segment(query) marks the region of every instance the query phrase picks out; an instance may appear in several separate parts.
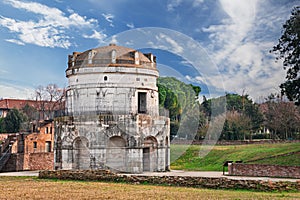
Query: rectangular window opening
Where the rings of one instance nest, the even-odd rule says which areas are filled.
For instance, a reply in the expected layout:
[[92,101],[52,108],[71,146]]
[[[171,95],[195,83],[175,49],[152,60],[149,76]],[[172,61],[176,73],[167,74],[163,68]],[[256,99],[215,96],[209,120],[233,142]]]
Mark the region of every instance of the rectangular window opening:
[[146,97],[147,93],[145,92],[139,92],[138,95],[138,113],[145,113],[147,112],[146,105],[147,107],[146,101]]
[[36,149],[37,147],[37,142],[33,142],[33,148]]
[[51,152],[51,141],[46,141],[46,152]]

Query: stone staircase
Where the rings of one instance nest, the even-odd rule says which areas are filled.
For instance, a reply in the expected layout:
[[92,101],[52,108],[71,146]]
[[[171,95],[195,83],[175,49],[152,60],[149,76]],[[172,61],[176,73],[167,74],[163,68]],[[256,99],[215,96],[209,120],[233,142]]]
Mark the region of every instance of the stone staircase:
[[9,146],[6,151],[1,154],[0,161],[0,173],[9,159],[11,154],[11,146]]
[[15,141],[16,143],[17,137],[14,135],[12,135],[8,137],[2,144],[0,150],[0,172],[2,171],[9,159],[11,155],[12,145]]

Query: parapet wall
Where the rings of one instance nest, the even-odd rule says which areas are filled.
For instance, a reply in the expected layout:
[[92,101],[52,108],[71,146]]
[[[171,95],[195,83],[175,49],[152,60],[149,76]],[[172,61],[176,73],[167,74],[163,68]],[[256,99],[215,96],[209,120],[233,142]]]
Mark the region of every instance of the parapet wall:
[[296,191],[300,190],[300,182],[277,182],[254,180],[236,180],[225,178],[212,178],[202,177],[180,176],[157,176],[133,175],[127,175],[117,174],[113,173],[108,170],[83,170],[79,171],[65,170],[59,170],[57,171],[40,171],[39,178],[59,179],[64,180],[75,180],[98,181],[120,182],[124,183],[141,184],[164,185],[186,187],[202,188],[221,189],[248,189],[260,191]]
[[237,163],[233,163],[228,166],[228,175],[245,176],[266,177],[276,177],[295,178],[300,178],[300,166],[286,166],[272,165],[252,164]]

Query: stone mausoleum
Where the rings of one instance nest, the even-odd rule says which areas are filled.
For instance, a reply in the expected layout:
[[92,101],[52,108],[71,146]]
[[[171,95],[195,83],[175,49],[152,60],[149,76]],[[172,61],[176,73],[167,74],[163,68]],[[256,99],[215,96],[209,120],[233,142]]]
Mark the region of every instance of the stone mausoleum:
[[156,82],[159,75],[156,65],[156,57],[151,53],[145,54],[130,48],[109,44],[111,45],[80,52],[74,52],[69,56],[66,74],[68,85],[66,92],[66,108],[65,115],[55,119],[55,169],[108,169],[121,172],[140,173],[147,171],[165,171],[169,169],[170,159],[170,126],[169,117],[159,116],[159,105],[158,90]]

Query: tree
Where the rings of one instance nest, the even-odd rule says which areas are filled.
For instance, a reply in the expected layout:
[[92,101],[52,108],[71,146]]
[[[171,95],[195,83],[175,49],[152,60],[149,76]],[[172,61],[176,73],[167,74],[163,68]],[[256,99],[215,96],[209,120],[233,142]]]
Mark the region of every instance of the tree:
[[222,96],[217,98],[210,99],[208,100],[204,97],[201,107],[202,112],[204,112],[208,120],[210,120],[210,116],[213,112],[217,116],[225,112],[224,103],[226,97],[226,119],[225,123],[223,127],[222,135],[222,139],[230,140],[245,139],[247,135],[260,129],[263,121],[263,116],[259,109],[258,105],[250,99],[249,95],[245,95],[231,94],[227,93],[226,96]]
[[196,96],[198,98],[199,93],[202,89],[198,86],[196,86],[182,82],[173,77],[159,77],[157,83],[159,95],[159,105],[163,107],[169,111],[171,137],[174,137],[176,135],[180,137],[184,137],[190,139],[194,139],[195,134],[196,135],[199,123],[199,104],[196,100]]
[[288,99],[295,102],[296,105],[300,105],[300,46],[300,6],[298,6],[293,9],[290,17],[283,26],[283,33],[277,45],[273,47],[271,51],[277,55],[276,59],[283,59],[283,65],[285,70],[287,70],[286,81],[280,85],[281,91],[282,93],[287,95]]
[[59,107],[63,105],[63,103],[65,95],[65,90],[60,88],[55,84],[49,84],[46,86],[38,86],[35,91],[35,97],[37,102],[39,102],[39,108],[42,113],[42,119],[51,118],[53,118],[54,111],[60,109],[60,110],[64,109],[61,107]]
[[0,118],[0,133],[4,133],[5,131],[4,124],[3,120],[4,122],[4,118]]
[[223,129],[223,138],[227,140],[245,140],[246,138],[246,134],[250,132],[251,126],[251,120],[249,117],[242,113],[236,112],[238,111],[228,111],[226,114],[226,120]]
[[273,138],[289,139],[293,138],[293,139],[298,137],[300,125],[300,117],[299,108],[298,108],[291,102],[287,102],[282,100],[283,98],[278,95],[273,95],[273,94],[268,97],[266,104],[265,102],[264,104],[264,108],[265,124],[273,133]]
[[16,109],[11,109],[13,110],[10,110],[5,118],[4,117],[3,123],[5,131],[9,133],[14,133],[19,132],[20,128],[22,123],[25,119],[24,115]]

